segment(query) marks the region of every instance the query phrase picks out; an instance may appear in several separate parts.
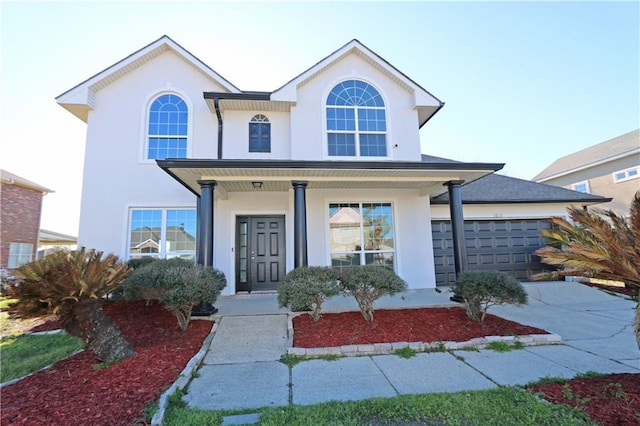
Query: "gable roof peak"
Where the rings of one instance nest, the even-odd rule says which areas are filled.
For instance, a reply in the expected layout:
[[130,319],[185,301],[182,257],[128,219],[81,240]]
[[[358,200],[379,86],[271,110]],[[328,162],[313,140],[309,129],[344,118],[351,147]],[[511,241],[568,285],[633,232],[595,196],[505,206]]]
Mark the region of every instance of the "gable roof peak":
[[231,93],[241,92],[238,88],[216,72],[201,60],[165,34],[138,50],[73,87],[55,98],[59,104],[82,120],[86,122],[88,118],[88,112],[94,108],[96,92],[147,63],[163,53],[170,51],[189,64],[204,75],[218,84]]

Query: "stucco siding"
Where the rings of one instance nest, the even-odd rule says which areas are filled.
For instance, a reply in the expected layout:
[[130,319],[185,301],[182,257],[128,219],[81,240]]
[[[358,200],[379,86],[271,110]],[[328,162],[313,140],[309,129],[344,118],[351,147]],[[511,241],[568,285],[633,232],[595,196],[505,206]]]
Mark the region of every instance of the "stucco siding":
[[[421,159],[417,112],[414,108],[413,94],[400,87],[386,76],[369,65],[353,53],[347,56],[325,71],[322,75],[307,82],[298,88],[296,106],[291,109],[292,160],[336,159],[327,155],[326,128],[326,114],[325,109],[327,96],[333,87],[341,81],[352,79],[360,79],[374,86],[380,93],[385,103],[387,126],[387,159],[410,161],[417,161]],[[354,160],[371,160],[373,157],[348,157]]]
[[[223,158],[228,159],[291,159],[291,153],[290,129],[291,129],[289,113],[277,112],[249,111],[231,111],[229,110],[224,112],[223,121],[224,125],[223,132],[223,139],[224,143],[223,150]],[[249,121],[257,114],[264,114],[268,119],[270,124],[271,134],[271,152],[265,153],[249,152]]]
[[[156,166],[155,161],[145,159],[145,133],[147,108],[154,96],[164,92],[176,93],[182,96],[189,106],[189,153],[192,158],[214,158],[217,154],[217,121],[206,105],[202,96],[203,90],[221,90],[223,89],[172,53],[167,52],[96,93],[96,108],[89,115],[86,145],[78,244],[125,256],[128,213],[129,207],[195,207],[196,197]],[[108,220],[109,226],[103,226]]]
[[[467,204],[463,205],[463,214],[465,219],[515,219],[519,218],[528,219],[534,219],[547,218],[553,216],[567,217],[566,204],[501,204],[477,205]],[[435,220],[450,219],[449,205],[431,205],[431,219]]]

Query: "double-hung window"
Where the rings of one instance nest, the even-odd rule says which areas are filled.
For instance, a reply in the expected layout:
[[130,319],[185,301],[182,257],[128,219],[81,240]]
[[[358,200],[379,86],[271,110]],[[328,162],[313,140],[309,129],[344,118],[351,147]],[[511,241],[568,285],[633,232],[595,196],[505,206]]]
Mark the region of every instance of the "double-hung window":
[[373,264],[394,269],[394,262],[395,248],[393,230],[393,215],[391,203],[330,203],[329,208],[330,247],[331,265],[336,268],[344,268],[356,265],[368,265]]
[[152,209],[132,209],[130,213],[129,236],[129,258],[152,257],[166,258],[181,257],[191,259],[195,258],[196,240],[196,209],[168,209],[154,208]]
[[11,242],[9,246],[9,252],[7,268],[16,268],[20,266],[33,260],[33,243],[25,243]]
[[383,99],[377,90],[368,83],[358,80],[348,80],[340,83],[334,87],[327,98],[326,107],[326,117],[328,141],[328,156],[363,156],[383,157],[387,156],[386,131],[387,133],[385,106]]
[[262,114],[256,114],[251,120],[249,124],[249,152],[260,152],[267,153],[271,152],[271,146],[270,142],[271,136],[271,127],[268,118]]
[[584,181],[572,184],[572,189],[579,192],[586,193],[590,193],[589,182],[587,181]]
[[184,100],[179,96],[175,94],[163,94],[155,99],[152,103],[149,109],[147,137],[148,135],[147,159],[187,158],[188,113],[188,107]]

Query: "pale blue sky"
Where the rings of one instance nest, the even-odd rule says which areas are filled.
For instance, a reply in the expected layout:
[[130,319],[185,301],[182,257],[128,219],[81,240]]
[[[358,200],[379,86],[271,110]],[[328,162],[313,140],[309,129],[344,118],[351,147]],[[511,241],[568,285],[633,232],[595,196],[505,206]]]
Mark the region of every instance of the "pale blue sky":
[[70,234],[77,234],[86,125],[56,104],[54,97],[165,34],[169,36],[242,90],[274,90],[355,37],[447,104],[421,131],[423,152],[464,161],[505,162],[504,174],[529,180],[554,159],[640,127],[640,2],[388,2],[109,2],[1,2],[2,67],[2,139],[0,167],[57,191],[45,197],[42,227]]

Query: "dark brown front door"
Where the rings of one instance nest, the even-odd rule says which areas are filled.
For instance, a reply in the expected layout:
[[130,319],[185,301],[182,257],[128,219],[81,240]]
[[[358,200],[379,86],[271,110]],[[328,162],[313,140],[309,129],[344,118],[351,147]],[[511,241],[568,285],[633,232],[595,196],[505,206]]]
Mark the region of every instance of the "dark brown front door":
[[236,291],[261,291],[276,290],[278,282],[285,271],[285,223],[284,216],[238,216],[236,222]]

